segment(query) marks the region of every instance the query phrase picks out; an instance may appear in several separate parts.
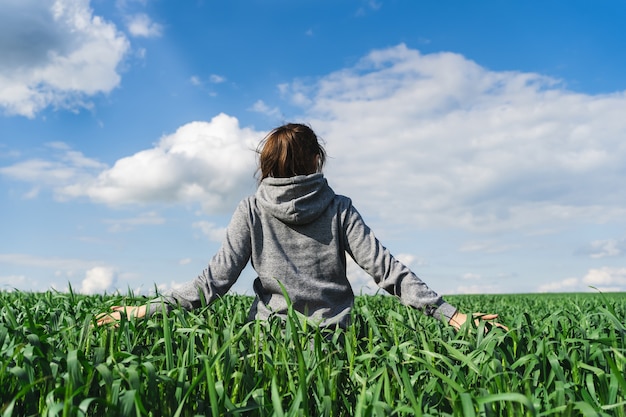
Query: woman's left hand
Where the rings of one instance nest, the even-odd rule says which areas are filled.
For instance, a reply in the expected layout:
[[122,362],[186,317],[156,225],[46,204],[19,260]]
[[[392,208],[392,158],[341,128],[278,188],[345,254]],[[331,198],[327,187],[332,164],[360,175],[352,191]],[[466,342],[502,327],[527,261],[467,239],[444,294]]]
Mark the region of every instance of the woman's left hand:
[[121,320],[122,314],[126,313],[125,314],[129,320],[133,317],[139,318],[143,318],[146,314],[146,305],[140,306],[115,306],[111,307],[112,312],[100,313],[96,318],[98,326],[111,323],[117,323]]

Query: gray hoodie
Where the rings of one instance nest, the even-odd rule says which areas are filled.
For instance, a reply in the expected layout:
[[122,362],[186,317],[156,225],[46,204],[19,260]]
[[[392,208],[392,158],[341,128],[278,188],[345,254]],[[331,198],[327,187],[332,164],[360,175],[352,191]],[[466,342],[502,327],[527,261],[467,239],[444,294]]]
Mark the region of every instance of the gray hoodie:
[[[281,288],[282,284],[295,310],[304,314],[320,326],[348,326],[355,296],[346,275],[346,253],[375,280],[379,287],[398,297],[403,304],[411,306],[447,322],[457,310],[431,290],[407,267],[395,259],[377,239],[352,204],[349,198],[335,194],[321,173],[287,178],[265,178],[258,187],[256,194],[243,200],[234,213],[221,247],[200,276],[162,299],[170,309],[177,304],[187,309],[200,307],[202,297],[209,303],[225,294],[235,282],[249,260],[258,276],[252,285],[256,296],[250,312],[250,318],[266,319],[272,314],[285,315],[288,305]],[[156,299],[149,306],[149,315],[159,310],[161,299]]]

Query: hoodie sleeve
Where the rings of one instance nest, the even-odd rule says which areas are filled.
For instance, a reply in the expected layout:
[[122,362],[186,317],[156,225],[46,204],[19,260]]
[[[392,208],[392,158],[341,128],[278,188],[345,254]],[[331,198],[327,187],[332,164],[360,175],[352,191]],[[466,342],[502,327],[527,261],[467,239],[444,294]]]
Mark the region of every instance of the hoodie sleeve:
[[345,233],[345,239],[346,251],[362,269],[372,276],[377,285],[389,293],[398,297],[403,304],[419,309],[426,315],[435,317],[445,322],[449,321],[456,311],[455,307],[446,302],[406,266],[393,257],[389,251],[384,247],[365,223],[356,209],[350,204],[345,212],[343,228]]
[[152,300],[148,306],[148,316],[161,310],[163,302],[167,312],[178,305],[188,310],[200,307],[204,301],[208,304],[227,293],[236,281],[251,257],[251,240],[250,213],[248,201],[244,200],[238,206],[228,226],[221,246],[208,265],[197,278],[184,284],[179,288],[166,295]]

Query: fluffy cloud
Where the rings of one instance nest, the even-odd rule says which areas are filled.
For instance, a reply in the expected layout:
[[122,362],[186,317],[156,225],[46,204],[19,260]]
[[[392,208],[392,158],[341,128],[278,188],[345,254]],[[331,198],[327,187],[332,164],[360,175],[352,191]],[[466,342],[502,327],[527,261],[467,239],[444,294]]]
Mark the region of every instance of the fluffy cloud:
[[460,55],[451,53],[423,54],[402,45],[370,53],[355,66],[328,75],[311,84],[298,80],[280,90],[304,108],[305,118],[326,140],[331,159],[328,169],[336,186],[353,196],[357,205],[366,207],[390,220],[425,226],[451,226],[480,231],[514,229],[530,231],[572,220],[602,222],[626,216],[626,194],[617,195],[614,191],[621,188],[626,162],[626,150],[622,139],[626,131],[626,95],[622,93],[594,96],[570,92],[555,80],[531,73],[489,71]]
[[[13,275],[0,277],[0,286],[29,290],[42,291],[52,288],[67,289],[68,283],[82,293],[89,294],[113,290],[117,281],[118,274],[114,268],[107,266],[103,266],[103,262],[75,258],[43,257],[34,255],[13,253],[15,254],[0,254],[0,264],[6,270],[16,269],[22,271],[29,268],[34,268],[26,275]],[[39,282],[30,276],[41,276],[43,272],[35,270],[49,270],[43,276],[54,276],[54,281]],[[74,285],[75,279],[83,277],[79,285]]]
[[48,106],[67,107],[90,106],[84,98],[99,93],[106,93],[117,87],[121,79],[116,69],[129,49],[129,41],[114,25],[93,14],[88,0],[11,0],[3,2],[0,22],[0,105],[7,113],[32,117],[40,110]]
[[615,288],[620,288],[623,292],[626,288],[626,268],[618,268],[604,267],[597,269],[591,269],[583,278],[583,283],[587,285],[593,286],[599,289],[621,290]]
[[[280,91],[302,107],[302,116],[326,141],[330,157],[327,169],[331,184],[338,192],[350,195],[359,209],[389,221],[421,227],[449,227],[481,232],[515,230],[534,235],[574,223],[604,223],[626,218],[626,194],[614,192],[622,187],[626,154],[622,139],[626,131],[626,94],[594,95],[571,92],[555,80],[531,73],[491,71],[455,53],[422,54],[403,45],[371,52],[354,66],[325,76],[312,84],[299,80],[280,86]],[[121,159],[107,169],[77,153],[72,161],[30,160],[2,169],[3,174],[32,182],[37,188],[57,178],[56,195],[65,198],[83,197],[113,206],[138,203],[178,203],[201,202],[208,212],[230,211],[241,197],[253,191],[254,148],[265,133],[240,127],[237,119],[222,113],[208,122],[193,122],[162,138],[154,147]],[[493,252],[504,249],[497,241],[476,241],[461,250]],[[254,108],[272,113],[279,112],[258,101]]]
[[551,282],[544,284],[540,285],[538,289],[539,292],[576,292],[583,291],[580,284],[580,279],[576,278],[567,278],[560,281]]
[[572,277],[559,281],[548,283],[540,286],[537,291],[544,292],[574,292],[595,291],[599,290],[605,292],[621,292],[626,291],[626,268],[604,267],[599,268],[592,268],[582,278]]
[[79,291],[84,294],[92,294],[101,293],[108,290],[113,290],[117,279],[115,271],[111,268],[107,267],[97,266],[86,271],[85,277],[82,281],[81,286]]
[[181,127],[173,134],[163,137],[154,147],[119,160],[110,168],[102,171],[97,176],[62,188],[59,192],[66,198],[86,196],[95,201],[114,206],[147,203],[175,203],[200,202],[208,212],[232,210],[237,201],[254,189],[255,151],[257,143],[264,134],[253,130],[239,127],[237,119],[221,114],[206,122],[192,122]]
[[[248,128],[241,128],[235,118],[220,113],[209,122],[192,122],[180,127],[175,133],[163,137],[155,146],[119,160],[111,167],[71,149],[62,143],[52,143],[47,146],[51,153],[48,159],[39,158],[29,159],[0,168],[0,175],[33,184],[35,190],[44,187],[52,189],[57,199],[64,200],[83,197],[112,206],[119,206],[156,203],[174,204],[179,203],[200,203],[208,213],[227,212],[233,209],[237,202],[255,189],[256,147],[265,134]],[[114,221],[108,221],[119,231],[132,225],[158,222],[162,223],[163,219],[153,213],[139,218]]]

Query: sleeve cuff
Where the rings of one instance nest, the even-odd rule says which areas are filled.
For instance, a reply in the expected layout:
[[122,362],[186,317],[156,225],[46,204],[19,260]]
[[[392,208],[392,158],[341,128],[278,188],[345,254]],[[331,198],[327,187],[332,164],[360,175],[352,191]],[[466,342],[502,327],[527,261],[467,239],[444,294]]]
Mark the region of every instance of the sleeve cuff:
[[440,304],[439,304],[432,314],[432,316],[442,321],[443,322],[448,323],[452,317],[453,317],[457,310],[457,308],[448,303],[444,301]]
[[162,297],[160,297],[150,301],[147,305],[146,317],[150,317],[160,312],[163,312],[163,306],[164,304],[166,313],[170,312],[172,308],[168,300]]

